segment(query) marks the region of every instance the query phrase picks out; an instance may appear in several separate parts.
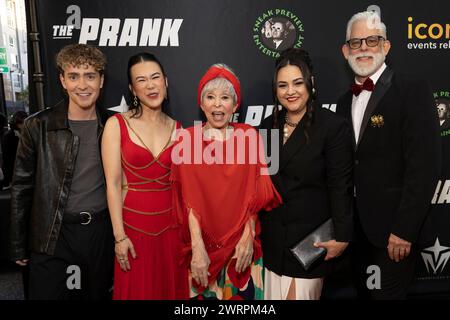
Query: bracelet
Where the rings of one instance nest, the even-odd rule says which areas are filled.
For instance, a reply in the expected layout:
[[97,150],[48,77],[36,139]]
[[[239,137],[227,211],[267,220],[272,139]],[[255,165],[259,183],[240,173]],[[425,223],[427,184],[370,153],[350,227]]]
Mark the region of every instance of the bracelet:
[[121,243],[122,242],[127,239],[128,239],[128,237],[126,234],[122,239],[118,240],[115,240],[114,243],[117,244]]

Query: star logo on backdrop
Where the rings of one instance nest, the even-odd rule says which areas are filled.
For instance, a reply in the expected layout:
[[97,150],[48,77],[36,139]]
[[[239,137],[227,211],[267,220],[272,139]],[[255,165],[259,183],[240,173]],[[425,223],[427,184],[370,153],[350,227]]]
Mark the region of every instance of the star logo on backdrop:
[[113,111],[118,112],[124,112],[128,111],[128,106],[125,99],[123,95],[122,96],[121,101],[119,105],[114,107],[109,108],[107,109]]
[[430,267],[434,273],[432,274],[437,274],[437,272],[441,273],[446,265],[450,257],[450,247],[446,247],[441,245],[437,237],[435,243],[433,246],[423,249],[421,253],[423,259],[427,269],[428,273],[430,273]]

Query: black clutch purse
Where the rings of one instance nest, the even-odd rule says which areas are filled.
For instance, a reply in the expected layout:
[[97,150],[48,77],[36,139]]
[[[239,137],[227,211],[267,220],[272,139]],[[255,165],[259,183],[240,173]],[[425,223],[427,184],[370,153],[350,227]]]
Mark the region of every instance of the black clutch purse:
[[334,238],[334,232],[332,219],[330,218],[322,224],[307,236],[304,238],[293,247],[290,250],[296,258],[307,271],[315,261],[327,252],[325,248],[318,248],[314,246],[314,242],[323,242],[328,241]]

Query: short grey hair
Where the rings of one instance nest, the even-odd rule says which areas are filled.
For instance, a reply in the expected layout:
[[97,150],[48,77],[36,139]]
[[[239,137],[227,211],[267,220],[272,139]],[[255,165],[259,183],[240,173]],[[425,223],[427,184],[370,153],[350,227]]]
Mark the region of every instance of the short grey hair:
[[[224,78],[219,77],[212,80],[207,83],[206,84],[203,88],[201,92],[201,101],[203,101],[203,99],[206,94],[207,93],[217,89],[221,89],[227,92],[231,95],[233,99],[233,103],[237,103],[237,95],[233,86],[231,82]],[[225,64],[221,63],[217,63],[211,66],[212,67],[216,67],[225,69],[231,73],[237,78],[235,74],[232,69]]]
[[351,32],[353,24],[358,21],[363,20],[365,20],[369,22],[372,26],[372,28],[381,30],[381,35],[386,39],[387,39],[387,35],[386,26],[381,20],[380,16],[379,15],[376,11],[365,11],[354,14],[347,23],[346,36],[346,41],[350,39]]

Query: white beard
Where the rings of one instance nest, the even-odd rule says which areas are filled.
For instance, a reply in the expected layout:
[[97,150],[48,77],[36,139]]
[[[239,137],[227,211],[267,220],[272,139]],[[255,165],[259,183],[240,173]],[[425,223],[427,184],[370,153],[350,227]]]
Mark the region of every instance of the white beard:
[[[349,64],[353,71],[357,76],[364,77],[370,76],[374,73],[381,67],[385,60],[386,55],[383,48],[380,53],[369,53],[371,52],[364,53],[360,53],[352,55],[349,55],[348,60],[347,58]],[[365,66],[360,66],[356,59],[360,57],[372,57],[372,64]]]

